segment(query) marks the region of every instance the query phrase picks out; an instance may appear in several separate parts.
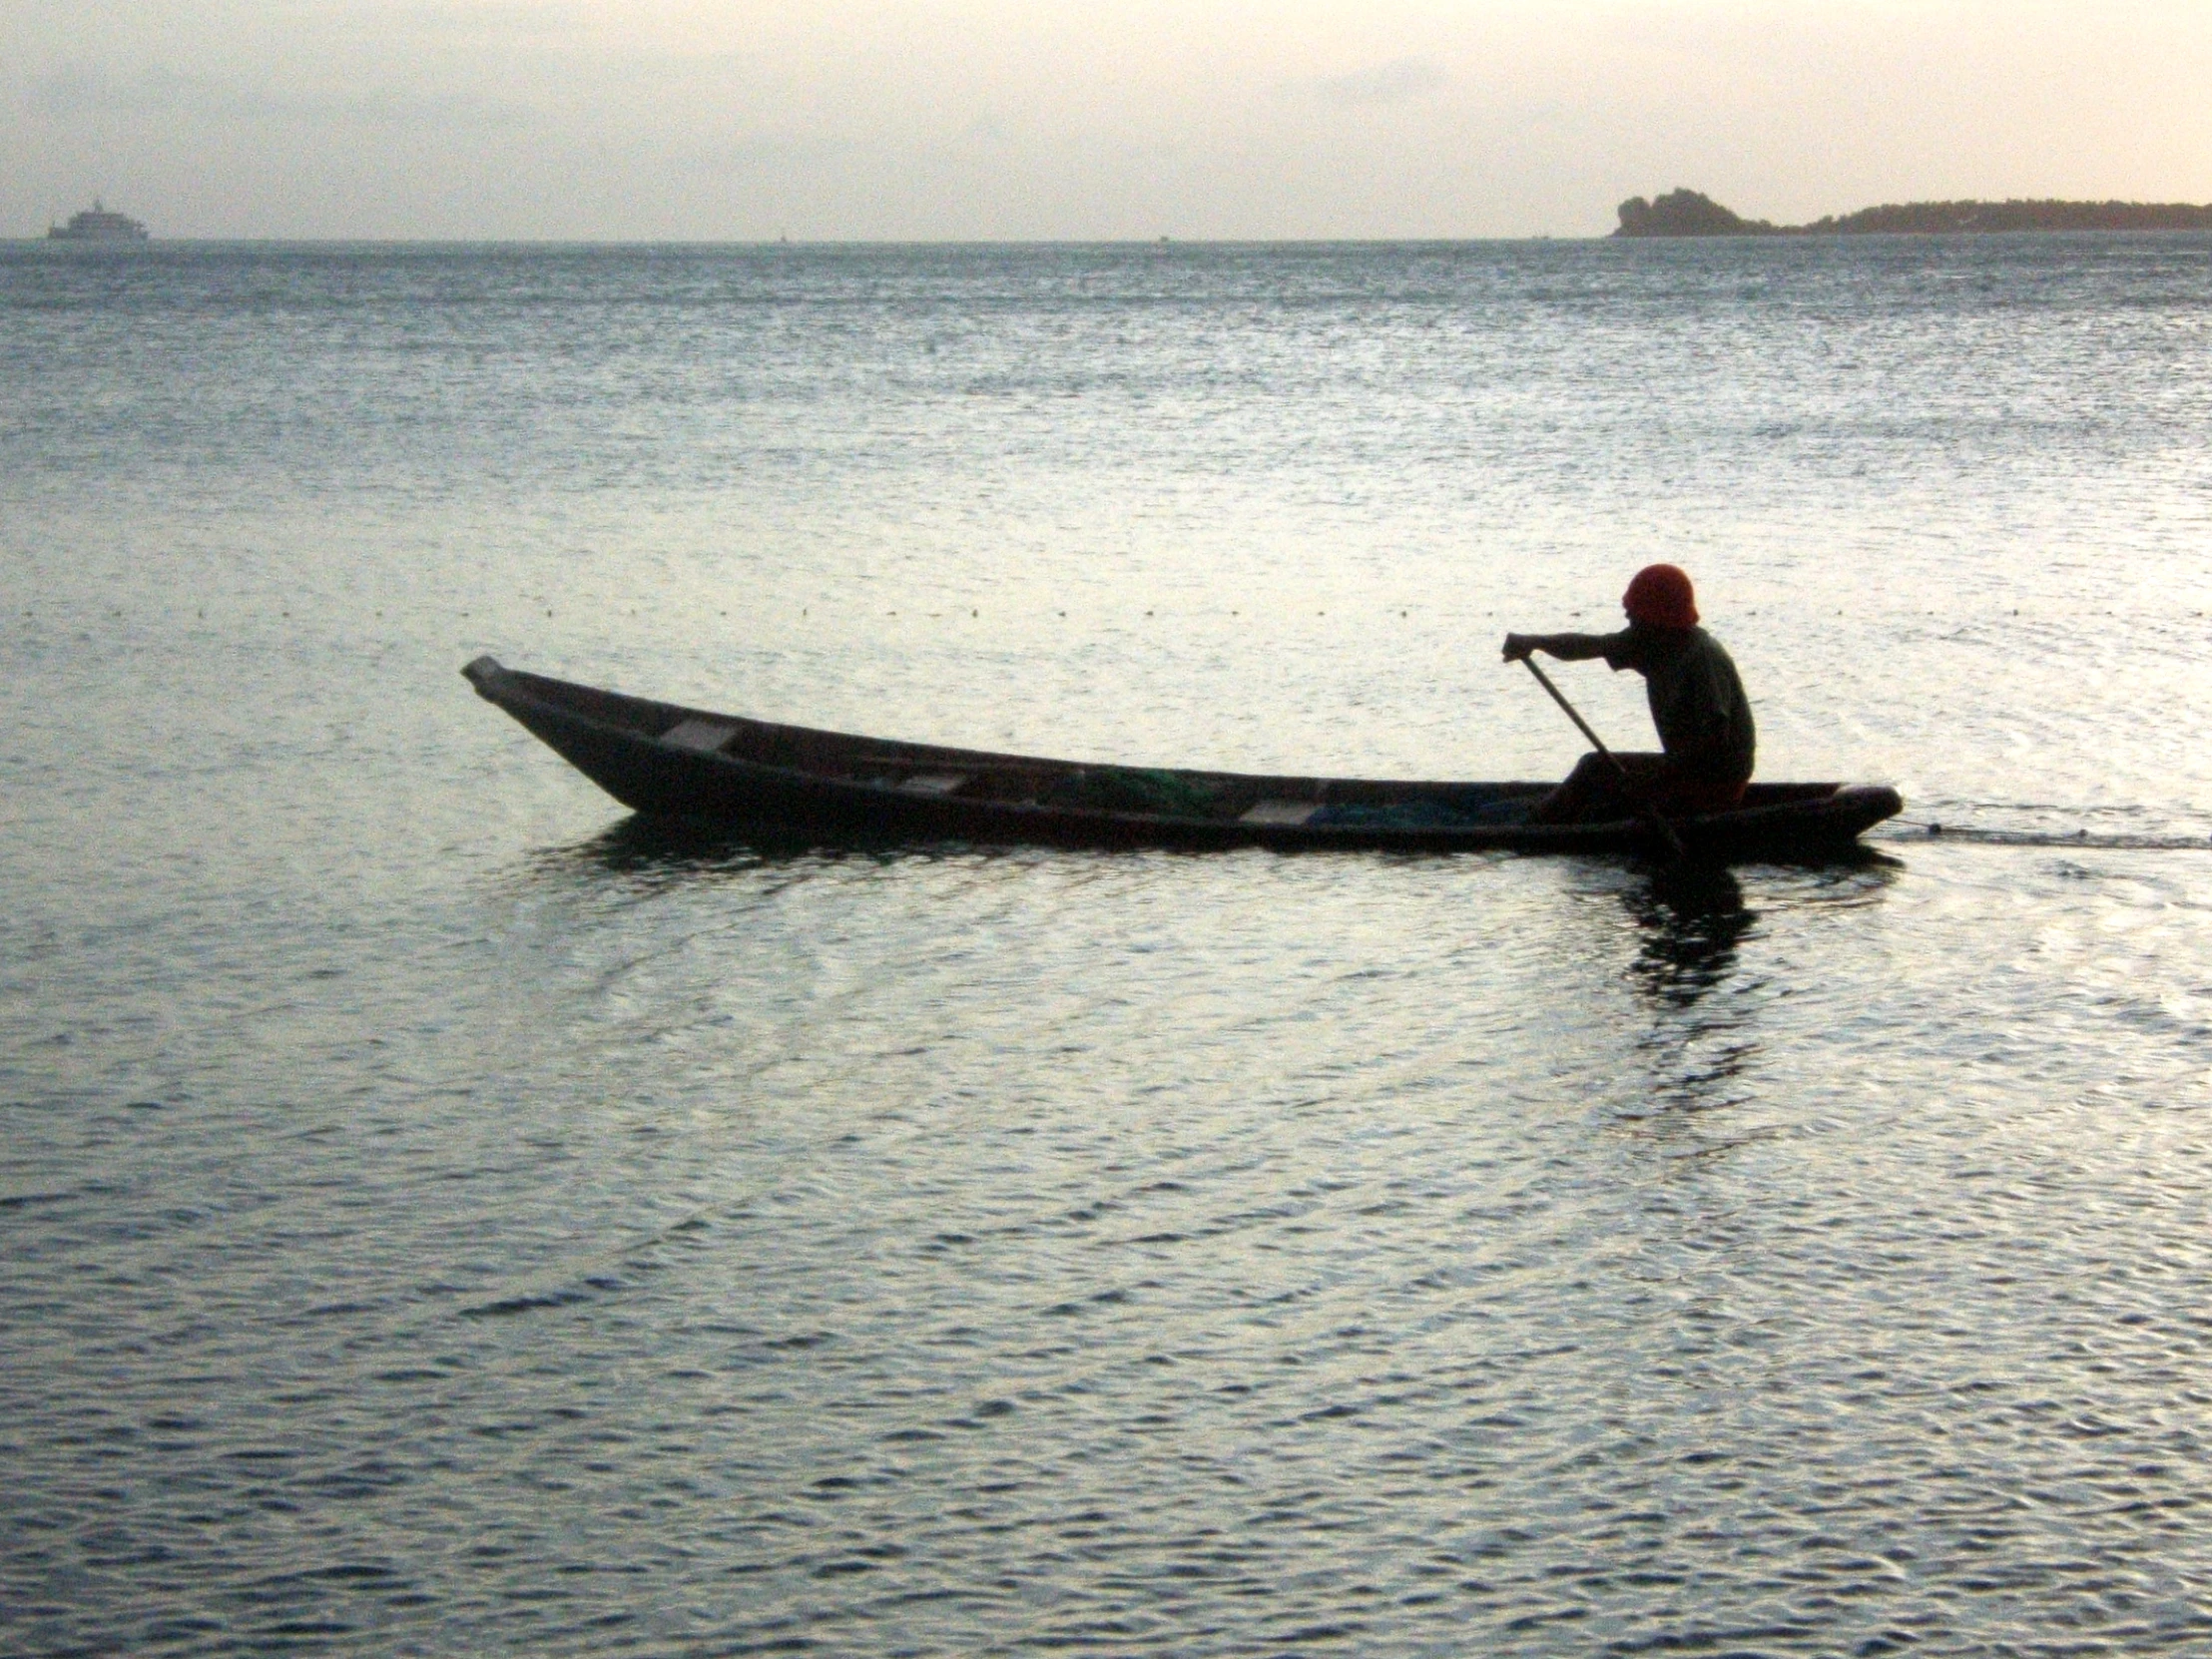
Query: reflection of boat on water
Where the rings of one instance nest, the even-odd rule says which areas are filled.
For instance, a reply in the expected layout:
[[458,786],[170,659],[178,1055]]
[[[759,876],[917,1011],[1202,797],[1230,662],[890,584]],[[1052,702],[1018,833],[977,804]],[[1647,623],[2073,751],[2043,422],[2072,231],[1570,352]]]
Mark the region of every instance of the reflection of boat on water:
[[93,209],[77,212],[66,225],[50,225],[48,240],[107,243],[142,243],[150,240],[150,233],[144,224],[126,215],[107,210],[97,197]]

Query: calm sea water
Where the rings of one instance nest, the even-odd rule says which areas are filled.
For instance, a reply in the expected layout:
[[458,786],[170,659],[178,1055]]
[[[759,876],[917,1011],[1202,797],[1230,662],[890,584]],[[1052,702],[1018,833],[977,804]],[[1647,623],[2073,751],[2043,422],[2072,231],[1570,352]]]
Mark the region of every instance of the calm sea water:
[[[170,246],[114,258],[0,248],[0,1647],[11,1653],[2142,1654],[2212,1646],[2212,238],[1673,245],[626,250]],[[1865,865],[1682,877],[1609,858],[1112,854],[942,846],[797,854],[646,833],[457,678],[469,656],[815,726],[1156,764],[1485,778],[1563,772],[1579,744],[1495,642],[1506,627],[1610,626],[1626,575],[1655,556],[1686,564],[1760,707],[1763,776],[1893,781],[1911,806]],[[1559,674],[1603,733],[1645,742],[1638,684],[1584,664]]]

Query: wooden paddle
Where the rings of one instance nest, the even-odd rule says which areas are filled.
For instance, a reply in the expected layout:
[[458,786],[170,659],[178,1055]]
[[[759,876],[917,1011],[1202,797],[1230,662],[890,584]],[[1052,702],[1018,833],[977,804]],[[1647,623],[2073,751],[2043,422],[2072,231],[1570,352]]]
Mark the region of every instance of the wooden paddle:
[[1599,755],[1611,765],[1641,817],[1656,830],[1676,859],[1686,859],[1687,850],[1676,830],[1644,797],[1643,793],[1622,764],[1568,700],[1562,694],[1531,656],[1522,656],[1520,660],[1543,688],[1566,714]]

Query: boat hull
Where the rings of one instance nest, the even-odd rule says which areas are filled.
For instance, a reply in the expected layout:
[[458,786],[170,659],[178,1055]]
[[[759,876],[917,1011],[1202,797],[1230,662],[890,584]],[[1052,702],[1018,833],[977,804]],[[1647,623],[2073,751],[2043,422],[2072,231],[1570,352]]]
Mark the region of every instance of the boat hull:
[[[1480,784],[1229,774],[1118,768],[874,739],[764,722],[640,698],[516,671],[482,656],[462,670],[475,688],[619,802],[645,817],[788,840],[819,842],[963,840],[1119,847],[1484,849],[1650,853],[1666,851],[1653,828],[1637,821],[1579,825],[1530,825],[1515,816],[1550,786],[1531,782]],[[1825,859],[1854,852],[1861,832],[1902,810],[1898,793],[1883,786],[1755,785],[1740,811],[1680,819],[1674,826],[1691,855],[1714,861]],[[1418,822],[1424,813],[1447,819],[1449,808],[1500,821]],[[1116,794],[1160,796],[1161,802],[1115,800]]]

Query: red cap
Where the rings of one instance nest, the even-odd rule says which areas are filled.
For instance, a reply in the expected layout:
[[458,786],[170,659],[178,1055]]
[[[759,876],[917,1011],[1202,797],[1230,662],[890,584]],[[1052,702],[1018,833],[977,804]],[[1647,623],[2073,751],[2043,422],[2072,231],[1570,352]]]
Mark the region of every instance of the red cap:
[[1628,586],[1622,602],[1630,622],[1639,625],[1680,630],[1694,628],[1699,620],[1692,585],[1686,573],[1672,564],[1651,564],[1637,573]]

